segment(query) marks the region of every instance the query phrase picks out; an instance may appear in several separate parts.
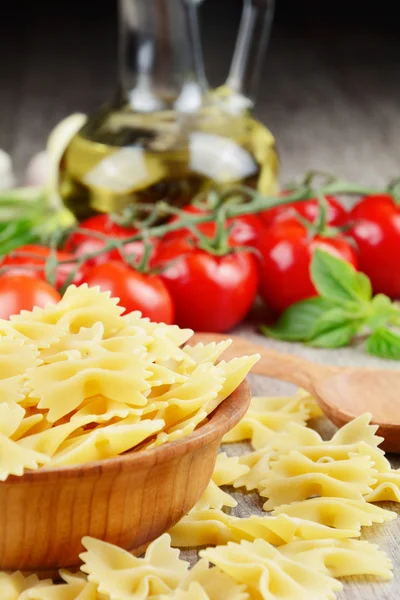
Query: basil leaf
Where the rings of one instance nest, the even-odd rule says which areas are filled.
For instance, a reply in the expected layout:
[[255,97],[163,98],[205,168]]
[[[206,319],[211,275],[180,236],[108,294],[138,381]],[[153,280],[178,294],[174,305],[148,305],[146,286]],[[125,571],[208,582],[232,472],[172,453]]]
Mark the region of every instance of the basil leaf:
[[314,331],[309,343],[313,346],[331,348],[340,347],[350,343],[354,335],[364,327],[366,319],[361,318],[342,308],[338,307],[334,307],[323,314],[318,320],[315,325]]
[[392,302],[388,297],[383,294],[378,294],[372,299],[370,307],[370,312],[367,323],[372,332],[386,327],[390,323],[400,323],[400,311],[399,306]]
[[387,359],[400,360],[400,335],[397,333],[386,328],[382,328],[376,331],[368,338],[366,348],[369,353],[376,356]]
[[353,266],[345,261],[334,256],[328,252],[316,248],[313,254],[310,270],[311,278],[320,296],[343,306],[350,304],[357,304],[369,302],[372,296],[372,290],[370,282],[367,276],[362,273],[356,271]]
[[308,343],[313,347],[326,348],[337,348],[349,345],[359,328],[358,325],[350,319],[348,321],[336,326],[321,332],[313,337]]
[[271,327],[263,326],[259,328],[264,335],[280,339],[291,341],[305,341],[311,338],[315,329],[315,325],[320,317],[333,306],[331,302],[322,298],[316,297],[299,302],[289,307],[281,316],[275,326]]

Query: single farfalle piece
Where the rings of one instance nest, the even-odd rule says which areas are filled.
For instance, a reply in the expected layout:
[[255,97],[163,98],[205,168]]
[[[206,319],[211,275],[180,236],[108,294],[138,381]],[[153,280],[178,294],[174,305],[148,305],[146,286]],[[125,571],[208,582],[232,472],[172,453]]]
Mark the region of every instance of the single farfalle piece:
[[54,326],[53,324],[37,322],[32,320],[20,321],[16,321],[13,316],[9,318],[12,320],[0,320],[0,336],[10,339],[14,339],[27,345],[32,345],[36,347],[40,350],[46,348],[60,340],[67,332],[62,328]]
[[88,537],[83,538],[82,542],[87,551],[80,556],[84,563],[80,570],[88,574],[88,580],[96,584],[99,592],[108,595],[111,600],[145,600],[153,596],[168,594],[176,589],[187,574],[189,563],[179,559],[179,551],[170,547],[170,537],[165,534],[150,544],[143,558],[136,558],[128,552],[108,543]]
[[167,403],[155,400],[153,401],[148,401],[146,405],[139,407],[132,407],[125,403],[109,399],[104,396],[99,395],[87,399],[78,411],[71,415],[71,422],[82,419],[88,419],[88,422],[97,423],[106,423],[115,419],[124,419],[131,416],[137,416],[143,418],[149,415],[155,414],[166,407]]
[[227,348],[232,344],[232,339],[228,339],[221,342],[212,342],[207,344],[199,343],[193,346],[186,345],[183,350],[194,360],[196,364],[206,363],[210,362],[215,364],[216,362]]
[[24,416],[22,420],[17,428],[10,437],[15,441],[19,440],[28,434],[32,432],[32,430],[36,430],[43,426],[43,431],[47,427],[44,425],[43,425],[45,420],[43,414],[37,413],[29,414],[29,409],[27,409]]
[[230,526],[236,538],[252,541],[259,539],[263,539],[276,546],[280,546],[296,540],[317,540],[329,538],[334,539],[344,539],[358,537],[361,533],[356,529],[333,529],[325,525],[302,519],[289,517],[283,513],[275,517],[255,515],[242,519],[231,518]]
[[104,325],[100,322],[96,322],[90,328],[82,327],[78,333],[67,333],[59,340],[41,351],[41,360],[46,364],[76,358],[86,358],[106,355],[115,352],[131,354],[138,350],[145,352],[145,345],[148,339],[143,329],[137,328],[136,332],[130,336],[115,336],[104,339],[105,331]]
[[[200,559],[196,564],[187,574],[181,582],[177,591],[193,589],[193,584],[197,583],[197,591],[199,585],[205,594],[206,592],[208,600],[249,600],[249,594],[245,585],[237,584],[235,580],[221,571],[218,567],[211,567],[208,561],[204,559]],[[193,599],[188,597],[188,600]]]
[[388,556],[375,545],[363,540],[342,540],[324,539],[326,540],[296,541],[280,547],[279,551],[286,556],[319,572],[336,577],[367,575],[375,576],[385,579],[393,578],[392,564]]
[[224,507],[228,507],[233,508],[237,506],[237,501],[229,494],[220,489],[215,483],[211,480],[203,494],[194,507],[196,510],[213,508],[214,509],[220,509]]
[[331,444],[338,445],[348,445],[355,444],[359,442],[363,442],[371,446],[378,447],[385,438],[376,435],[379,426],[371,424],[372,415],[370,413],[366,413],[354,419],[339,429],[333,436],[331,440]]
[[250,471],[250,467],[239,462],[239,457],[235,456],[230,457],[224,452],[218,454],[212,477],[213,482],[218,486],[227,485],[234,485],[237,480],[242,477]]
[[0,337],[0,402],[7,402],[11,404],[16,402],[20,402],[24,399],[23,378],[27,369],[35,367],[40,363],[38,349],[32,345],[26,345],[23,341],[4,337]]
[[77,435],[79,432],[84,433],[83,427],[92,421],[90,417],[77,419],[63,423],[33,434],[23,437],[19,442],[20,446],[42,453],[50,457],[54,455],[62,444],[73,434]]
[[82,327],[88,328],[98,322],[103,324],[106,338],[114,335],[126,325],[121,316],[124,310],[118,303],[118,298],[111,298],[109,292],[101,292],[99,287],[88,287],[86,283],[78,287],[74,285],[69,286],[60,302],[53,305],[49,305],[44,308],[35,307],[32,311],[24,311],[10,318],[11,323],[33,322],[56,325],[67,332],[78,333]]
[[164,427],[164,422],[159,419],[146,419],[140,421],[138,417],[129,417],[116,423],[104,426],[99,426],[80,435],[76,435],[62,444],[49,462],[49,466],[54,467],[80,464],[114,457],[131,450],[156,433]]
[[81,406],[84,401],[94,396],[99,395],[133,406],[144,406],[147,402],[145,394],[150,387],[146,380],[148,373],[146,369],[148,362],[144,349],[138,349],[130,354],[122,352],[118,352],[92,357],[79,357],[52,363],[28,370],[26,386],[29,390],[29,397],[37,400],[38,409],[48,409],[47,419],[51,422],[56,422]]
[[290,424],[295,422],[301,425],[305,425],[310,416],[310,410],[304,396],[276,398],[254,397],[253,396],[250,407],[245,416],[240,423],[224,436],[223,442],[234,442],[250,440],[251,444],[256,450],[266,446],[273,441],[276,433],[285,431]]
[[0,572],[0,582],[1,600],[27,600],[31,597],[27,593],[34,590],[52,584],[51,580],[44,580],[40,581],[36,575],[25,576],[19,571],[12,573],[6,573]]
[[391,469],[386,472],[382,472],[377,474],[375,483],[372,486],[372,491],[364,496],[367,502],[373,502],[390,501],[400,503],[400,471]]
[[18,441],[14,441],[11,437],[19,427],[23,419],[25,412],[23,408],[18,405],[10,405],[3,402],[0,406],[0,481],[5,481],[9,475],[13,475],[22,476],[25,470],[35,470],[48,462],[49,458],[45,455],[30,449],[24,448]]
[[209,545],[223,545],[230,541],[236,541],[231,528],[232,518],[221,510],[217,509],[200,509],[194,508],[174,526],[169,531],[171,538],[171,544],[175,547],[183,547],[188,548]]
[[307,566],[299,564],[291,558],[285,556],[264,540],[259,539],[253,542],[243,541],[239,544],[230,542],[225,546],[220,546],[200,551],[200,556],[208,560],[237,582],[248,586],[251,598],[259,600],[271,600],[283,598],[287,600],[333,600],[336,592],[342,589],[341,583],[332,577]]
[[271,457],[273,453],[268,446],[239,457],[240,464],[247,467],[248,471],[239,477],[233,484],[235,488],[245,487],[247,491],[251,491],[255,489],[262,491],[263,487],[261,483],[265,478],[269,468]]
[[279,458],[271,464],[271,468],[263,482],[264,489],[260,494],[268,499],[264,506],[264,510],[271,510],[280,505],[307,499],[312,496],[340,497],[361,500],[363,496],[371,491],[371,486],[376,480],[376,472],[373,468],[373,463],[368,456],[356,456],[342,460],[335,460],[328,456],[325,460],[315,462],[310,458],[298,451],[293,450]]
[[370,504],[363,499],[359,500],[355,500],[344,498],[337,498],[321,497],[319,498],[312,498],[299,502],[295,502],[291,504],[285,504],[275,508],[272,514],[277,515],[283,514],[292,517],[303,519],[324,525],[331,528],[357,530],[358,531],[364,526],[370,526],[376,523],[381,523],[393,520],[398,517],[395,512]]

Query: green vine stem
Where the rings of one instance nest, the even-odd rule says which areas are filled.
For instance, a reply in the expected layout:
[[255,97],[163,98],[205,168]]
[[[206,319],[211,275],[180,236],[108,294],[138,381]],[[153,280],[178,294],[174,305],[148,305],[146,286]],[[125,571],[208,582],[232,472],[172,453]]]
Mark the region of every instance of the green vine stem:
[[[203,213],[191,213],[171,206],[163,200],[155,204],[136,204],[125,211],[121,219],[112,215],[113,221],[140,229],[136,233],[125,238],[117,238],[79,227],[72,231],[104,240],[104,247],[78,258],[59,261],[59,264],[75,264],[75,268],[68,279],[64,288],[70,284],[78,271],[86,261],[95,259],[100,255],[117,248],[124,259],[124,245],[146,239],[145,257],[134,267],[141,269],[147,268],[151,246],[150,240],[163,237],[168,233],[184,228],[194,232],[198,239],[199,246],[210,252],[220,255],[231,250],[227,242],[229,230],[226,226],[227,219],[261,212],[275,207],[302,201],[313,197],[322,198],[329,194],[360,195],[381,193],[384,191],[338,179],[327,173],[316,171],[310,171],[301,183],[291,188],[288,194],[265,197],[252,188],[244,186],[235,186],[219,194],[215,192],[201,193],[193,200],[193,204],[208,211]],[[212,240],[200,233],[198,226],[208,222],[215,222],[217,226],[216,237]],[[324,177],[323,185],[317,188],[311,187],[317,177]],[[179,216],[176,220],[159,224],[159,220],[169,216]]]

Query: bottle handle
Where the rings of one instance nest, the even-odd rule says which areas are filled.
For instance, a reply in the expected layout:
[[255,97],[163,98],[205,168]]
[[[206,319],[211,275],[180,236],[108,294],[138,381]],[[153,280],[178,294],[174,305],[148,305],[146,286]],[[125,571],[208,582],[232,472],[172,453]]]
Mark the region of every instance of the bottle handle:
[[225,85],[233,93],[247,97],[253,104],[255,97],[263,60],[270,34],[274,16],[275,0],[244,0],[242,14],[236,43],[228,77]]

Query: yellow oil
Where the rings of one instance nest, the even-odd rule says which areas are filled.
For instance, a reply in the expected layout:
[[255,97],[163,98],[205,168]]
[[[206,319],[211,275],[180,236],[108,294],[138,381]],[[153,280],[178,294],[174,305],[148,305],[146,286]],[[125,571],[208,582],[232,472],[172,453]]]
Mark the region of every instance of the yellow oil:
[[277,190],[278,160],[273,136],[264,125],[248,115],[229,115],[215,108],[204,109],[195,115],[180,115],[173,111],[139,114],[126,107],[116,109],[103,109],[88,119],[87,123],[69,144],[60,165],[60,192],[66,206],[80,219],[101,212],[119,212],[129,204],[164,200],[176,206],[186,204],[199,192],[211,189],[222,190],[234,184],[244,184],[257,189],[263,194],[273,193]]

